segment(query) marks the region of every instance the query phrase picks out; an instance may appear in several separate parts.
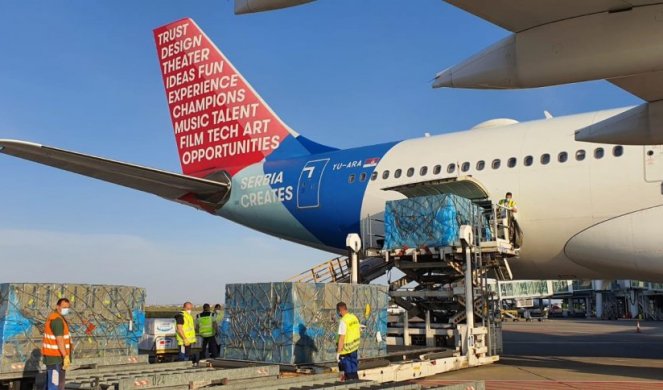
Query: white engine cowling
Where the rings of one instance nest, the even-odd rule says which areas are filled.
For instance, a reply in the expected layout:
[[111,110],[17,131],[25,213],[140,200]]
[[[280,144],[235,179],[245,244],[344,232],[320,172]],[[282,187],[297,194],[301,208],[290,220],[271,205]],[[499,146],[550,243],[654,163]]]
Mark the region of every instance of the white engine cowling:
[[437,74],[432,87],[492,89],[507,89],[541,87],[590,80],[614,78],[646,73],[663,69],[663,3],[649,6],[636,7],[624,12],[604,12],[557,21],[528,29],[511,35],[462,62]]
[[591,125],[576,131],[575,137],[576,141],[615,144],[634,145],[656,145],[663,144],[663,100],[658,102],[648,103],[632,108],[622,113]]
[[577,234],[567,242],[564,251],[567,257],[577,264],[593,270],[599,270],[604,274],[611,274],[620,279],[642,279],[643,270],[648,270],[649,276],[646,281],[663,282],[663,206],[656,206],[607,220],[592,226]]

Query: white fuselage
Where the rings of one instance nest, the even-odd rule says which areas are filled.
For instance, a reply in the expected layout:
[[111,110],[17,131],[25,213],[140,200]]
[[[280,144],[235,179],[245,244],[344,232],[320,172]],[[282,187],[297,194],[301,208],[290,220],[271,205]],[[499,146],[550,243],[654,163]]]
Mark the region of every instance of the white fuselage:
[[[654,155],[647,146],[620,146],[575,142],[574,131],[624,111],[619,109],[494,127],[472,129],[467,131],[409,140],[399,143],[386,154],[378,166],[378,178],[369,183],[362,208],[362,216],[375,215],[383,211],[385,200],[403,198],[398,192],[382,190],[398,185],[470,174],[486,187],[494,201],[501,199],[507,191],[513,192],[518,208],[518,219],[524,233],[524,241],[520,257],[512,262],[516,278],[560,279],[577,278],[636,278],[644,280],[663,280],[663,199],[660,149],[656,146]],[[596,148],[603,148],[603,158],[595,157]],[[540,162],[545,153],[551,157],[547,165]],[[421,166],[429,167],[426,176],[419,175]],[[524,163],[527,156],[532,156],[533,163],[527,167]],[[404,172],[399,179],[393,177],[397,168]],[[435,176],[433,172],[435,165],[441,165],[441,172]],[[446,171],[449,164],[456,164],[453,174]],[[470,163],[467,172],[459,171],[465,162]],[[560,153],[567,153],[566,162],[560,162]],[[409,177],[405,174],[409,168],[414,168],[414,175]],[[478,161],[484,161],[485,167],[480,171],[477,166]],[[492,165],[497,158],[501,166],[495,170]],[[390,170],[389,179],[383,179],[384,170]],[[509,167],[510,158],[516,158],[515,166]],[[580,161],[575,157],[584,151],[585,157]],[[624,151],[620,156],[615,156],[614,151]]]

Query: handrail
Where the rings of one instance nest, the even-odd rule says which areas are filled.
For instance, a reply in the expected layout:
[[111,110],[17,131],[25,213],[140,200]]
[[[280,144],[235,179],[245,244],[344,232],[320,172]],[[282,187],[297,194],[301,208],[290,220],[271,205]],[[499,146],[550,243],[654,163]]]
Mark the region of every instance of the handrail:
[[287,279],[287,282],[319,283],[324,283],[335,282],[340,279],[349,275],[349,259],[345,256],[339,256],[323,263],[317,265],[306,271]]

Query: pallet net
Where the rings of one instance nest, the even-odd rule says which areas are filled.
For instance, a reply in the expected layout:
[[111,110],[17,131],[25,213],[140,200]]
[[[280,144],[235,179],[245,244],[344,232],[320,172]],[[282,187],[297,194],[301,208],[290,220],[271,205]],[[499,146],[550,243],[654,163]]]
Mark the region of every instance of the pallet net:
[[56,306],[57,300],[64,297],[70,300],[71,314],[66,317],[72,338],[72,360],[87,358],[99,358],[136,355],[138,351],[138,342],[143,333],[145,317],[145,291],[141,288],[121,286],[71,284],[4,283],[0,285],[0,371],[10,371],[23,366],[27,369],[37,369],[41,360],[41,349],[44,326],[47,318]]
[[356,315],[363,326],[359,354],[363,358],[377,357],[386,355],[387,308],[389,300],[387,286],[326,283],[282,283],[231,284],[226,286],[226,302],[224,318],[220,326],[221,358],[295,365],[323,363],[335,361],[339,319],[336,314],[336,305],[340,300],[346,303],[350,312]]
[[484,210],[468,199],[451,194],[442,194],[440,195],[417,197],[387,202],[385,212],[385,236],[384,249],[390,250],[404,248],[438,247],[459,245],[459,229],[461,225],[467,224],[474,225],[481,220]]

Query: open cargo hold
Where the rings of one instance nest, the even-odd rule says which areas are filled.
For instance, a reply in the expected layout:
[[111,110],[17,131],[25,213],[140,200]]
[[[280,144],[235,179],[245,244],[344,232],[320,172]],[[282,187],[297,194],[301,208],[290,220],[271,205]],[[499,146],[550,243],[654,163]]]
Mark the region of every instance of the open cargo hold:
[[461,225],[468,224],[473,225],[482,217],[483,209],[475,204],[471,200],[452,194],[437,195],[417,197],[387,202],[385,213],[385,236],[384,249],[390,250],[404,248],[441,247],[446,246],[459,245],[459,229]]
[[363,326],[359,354],[360,358],[386,356],[387,308],[389,301],[387,286],[326,283],[304,283],[282,282],[278,283],[233,284],[226,285],[226,304],[224,318],[220,325],[221,358],[296,365],[334,362],[336,357],[336,344],[339,319],[336,313],[336,305],[340,300],[347,304],[350,312],[356,315]]
[[66,318],[70,326],[73,348],[72,361],[88,358],[101,358],[136,355],[138,351],[138,343],[144,331],[145,313],[145,291],[141,288],[124,286],[69,284],[5,283],[0,285],[0,372],[33,371],[39,367],[43,332],[45,321],[55,307],[59,298],[69,298],[72,310]]

